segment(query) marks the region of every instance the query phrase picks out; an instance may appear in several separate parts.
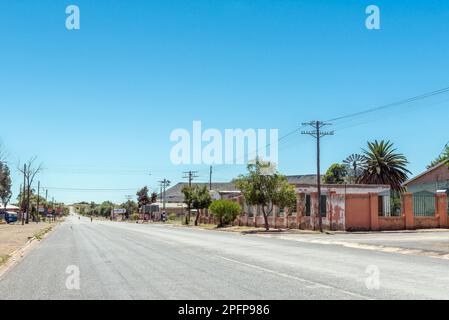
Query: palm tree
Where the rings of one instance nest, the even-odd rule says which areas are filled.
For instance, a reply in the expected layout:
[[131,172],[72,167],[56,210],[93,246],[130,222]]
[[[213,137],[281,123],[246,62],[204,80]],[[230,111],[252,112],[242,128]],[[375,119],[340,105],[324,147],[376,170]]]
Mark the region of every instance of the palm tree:
[[363,155],[357,154],[353,154],[349,156],[344,160],[343,159],[343,164],[346,166],[348,174],[351,176],[353,181],[356,182],[358,178],[361,174],[365,165],[366,161],[366,159]]
[[368,142],[368,150],[362,149],[366,159],[364,171],[358,179],[358,183],[371,184],[383,184],[390,185],[393,191],[403,191],[402,185],[408,178],[408,174],[412,173],[405,167],[408,163],[406,157],[402,154],[397,153],[390,141],[385,141],[383,140],[379,142],[377,140],[373,142]]
[[443,151],[441,153],[435,160],[430,163],[427,167],[429,169],[443,162],[449,164],[449,141],[444,147]]

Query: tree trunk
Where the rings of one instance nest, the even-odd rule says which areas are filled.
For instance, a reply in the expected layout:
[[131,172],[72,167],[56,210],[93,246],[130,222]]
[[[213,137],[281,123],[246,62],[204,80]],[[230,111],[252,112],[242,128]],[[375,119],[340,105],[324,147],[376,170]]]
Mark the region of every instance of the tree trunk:
[[200,209],[197,209],[197,211],[195,221],[195,226],[198,226],[198,222],[200,217],[201,212]]
[[269,226],[268,218],[268,214],[266,213],[265,208],[266,207],[262,206],[262,212],[263,214],[265,227],[266,231],[269,231],[270,227]]

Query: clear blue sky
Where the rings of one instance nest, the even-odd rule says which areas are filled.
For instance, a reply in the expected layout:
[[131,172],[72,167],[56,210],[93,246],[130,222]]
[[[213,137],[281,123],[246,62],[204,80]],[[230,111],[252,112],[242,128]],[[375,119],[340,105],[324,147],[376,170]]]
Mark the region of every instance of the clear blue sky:
[[[0,137],[9,154],[9,162],[15,169],[16,163],[37,155],[47,169],[38,176],[43,186],[62,188],[104,188],[131,189],[111,192],[95,191],[78,192],[51,189],[49,194],[64,202],[85,200],[121,202],[143,184],[155,188],[158,180],[167,177],[175,183],[181,180],[184,169],[198,170],[202,181],[208,180],[208,168],[204,166],[177,167],[170,163],[170,132],[177,128],[191,128],[193,120],[201,120],[207,128],[280,128],[280,136],[298,127],[301,122],[317,119],[325,120],[449,86],[449,1],[341,1],[237,0],[83,1],[9,1],[0,1],[0,98],[1,114]],[[449,94],[440,97],[384,111],[347,123],[335,124],[336,135],[323,140],[322,170],[366,146],[366,140],[389,139],[409,158],[411,171],[416,175],[438,154],[448,140]],[[315,173],[315,152],[312,138],[297,134],[280,143],[279,171],[288,174]],[[68,31],[65,27],[65,9],[68,4],[79,5],[81,13],[81,31]],[[365,29],[365,8],[372,3],[381,8],[381,31]],[[217,181],[226,181],[243,171],[242,167],[220,166],[213,177]],[[13,170],[16,195],[20,184],[20,176]]]

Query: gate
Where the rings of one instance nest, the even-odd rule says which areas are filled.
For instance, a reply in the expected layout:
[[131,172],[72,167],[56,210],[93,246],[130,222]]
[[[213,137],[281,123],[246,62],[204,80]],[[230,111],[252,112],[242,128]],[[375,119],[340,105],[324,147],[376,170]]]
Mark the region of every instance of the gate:
[[436,208],[436,198],[434,194],[432,193],[418,193],[413,195],[414,212],[414,216],[420,217],[418,216],[426,217],[435,216]]

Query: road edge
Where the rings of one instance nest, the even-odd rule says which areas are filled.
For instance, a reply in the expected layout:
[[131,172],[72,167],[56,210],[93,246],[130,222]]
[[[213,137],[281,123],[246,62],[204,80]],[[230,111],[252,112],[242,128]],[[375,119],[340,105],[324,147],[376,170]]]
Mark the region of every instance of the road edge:
[[43,234],[40,232],[37,233],[21,247],[12,252],[7,260],[4,264],[0,265],[0,281],[17,265],[26,257],[29,252],[31,252],[34,247],[46,239],[62,222],[53,226],[49,229]]

